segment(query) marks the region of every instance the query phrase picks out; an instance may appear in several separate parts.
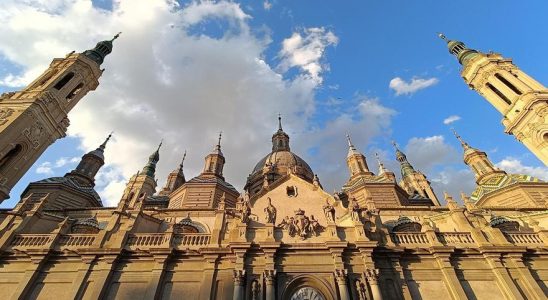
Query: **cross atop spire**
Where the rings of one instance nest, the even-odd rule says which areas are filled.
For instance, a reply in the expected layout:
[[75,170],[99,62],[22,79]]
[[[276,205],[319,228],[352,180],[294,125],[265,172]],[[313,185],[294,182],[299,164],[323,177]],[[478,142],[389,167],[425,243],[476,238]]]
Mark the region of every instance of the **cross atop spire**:
[[112,136],[113,134],[113,130],[107,137],[103,143],[98,147],[103,150],[104,150],[106,146],[106,145]]
[[450,40],[442,33],[437,33],[438,37],[445,41],[447,44],[448,49],[451,54],[455,55],[461,64],[466,64],[470,59],[479,54],[479,52],[473,49],[468,48],[463,42],[455,40]]
[[278,113],[278,120],[279,126],[278,130],[281,131],[283,131],[282,126],[281,117],[281,113]]
[[451,128],[451,129],[453,132],[455,136],[459,141],[464,149],[465,150],[469,149],[471,148],[468,143],[466,143],[456,131],[454,128]]
[[219,150],[221,147],[222,131],[219,132],[217,147]]
[[347,133],[346,136],[349,148],[348,152],[347,157],[349,157],[356,154],[361,155],[358,151],[353,144],[351,140],[350,134]]
[[376,151],[375,155],[379,168],[379,175],[381,175],[387,172],[389,171],[384,167],[384,165],[381,161],[379,156],[377,152]]
[[187,153],[186,149],[185,149],[182,160],[180,164],[180,170],[184,169],[183,168],[184,163]]

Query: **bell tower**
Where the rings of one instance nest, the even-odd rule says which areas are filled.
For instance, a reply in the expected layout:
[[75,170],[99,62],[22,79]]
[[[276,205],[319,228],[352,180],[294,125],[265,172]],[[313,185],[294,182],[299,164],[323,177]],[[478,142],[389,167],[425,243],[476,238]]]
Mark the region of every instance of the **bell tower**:
[[112,41],[120,35],[118,33],[113,39],[99,42],[95,48],[79,53],[70,53],[64,58],[55,58],[46,71],[21,91],[4,93],[0,97],[0,203],[9,197],[10,190],[49,146],[58,139],[66,136],[66,132],[69,125],[68,113],[88,92],[96,89],[99,84],[98,80],[103,71],[100,66],[113,47]]
[[543,162],[548,165],[548,89],[518,68],[511,59],[503,58],[499,53],[482,53],[476,50],[468,48],[461,41],[449,40],[442,34],[438,36],[446,41],[450,53],[456,56],[459,62],[463,67],[461,75],[470,88],[476,91],[494,106],[503,116],[502,122],[506,133],[514,135],[517,140],[521,142]]

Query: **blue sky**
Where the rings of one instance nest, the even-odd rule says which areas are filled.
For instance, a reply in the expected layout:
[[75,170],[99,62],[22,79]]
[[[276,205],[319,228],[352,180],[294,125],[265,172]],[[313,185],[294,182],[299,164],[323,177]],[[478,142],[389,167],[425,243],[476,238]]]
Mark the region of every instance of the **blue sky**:
[[[157,175],[160,185],[179,159],[183,149],[191,148],[186,178],[199,174],[203,158],[215,141],[215,131],[224,130],[227,161],[227,180],[239,187],[257,160],[268,152],[270,135],[275,129],[276,116],[279,111],[284,115],[285,128],[291,134],[293,149],[308,161],[329,191],[339,188],[346,178],[344,133],[350,132],[357,147],[366,154],[371,170],[377,170],[373,153],[378,152],[389,167],[399,174],[390,144],[391,139],[397,141],[412,163],[432,180],[438,196],[445,190],[471,192],[474,179],[462,161],[460,147],[448,128],[453,127],[472,145],[487,152],[491,160],[512,172],[528,172],[548,180],[548,169],[514,138],[503,133],[500,114],[484,99],[465,85],[460,75],[460,66],[436,34],[443,31],[449,39],[457,39],[480,51],[494,51],[511,58],[524,71],[542,83],[548,83],[546,47],[548,28],[544,14],[548,7],[547,1],[528,1],[526,5],[510,1],[305,1],[180,2],[179,8],[161,0],[133,2],[144,9],[128,8],[127,0],[109,1],[58,0],[51,3],[7,1],[0,5],[8,26],[0,31],[0,92],[17,89],[46,67],[52,57],[61,57],[70,50],[83,51],[119,29],[124,32],[105,64],[106,70],[98,90],[87,96],[70,115],[72,125],[68,137],[52,145],[13,190],[11,199],[2,203],[2,207],[13,207],[27,183],[50,176],[61,176],[75,166],[77,157],[97,146],[111,129],[115,131],[115,138],[97,187],[110,205],[117,202],[116,196],[128,176],[144,164],[148,155],[162,137],[167,141]],[[406,84],[414,80],[426,82],[425,87],[400,95],[389,85],[396,77]],[[144,59],[140,71],[153,73],[159,83],[149,88],[141,85],[151,79],[137,77],[137,66],[127,66],[137,59]],[[100,103],[124,107],[136,113],[122,113],[123,117],[101,114]],[[192,112],[216,107],[221,109],[193,120]],[[194,64],[206,74],[191,77],[184,69]],[[283,47],[297,36],[303,41],[300,48]],[[30,25],[33,11],[47,17],[34,19],[40,28]],[[449,125],[443,123],[450,116],[461,117]],[[28,37],[19,40],[20,33],[28,33]],[[224,77],[238,77],[231,83]],[[180,115],[172,115],[174,110],[181,110]],[[58,28],[61,22],[68,28]]]

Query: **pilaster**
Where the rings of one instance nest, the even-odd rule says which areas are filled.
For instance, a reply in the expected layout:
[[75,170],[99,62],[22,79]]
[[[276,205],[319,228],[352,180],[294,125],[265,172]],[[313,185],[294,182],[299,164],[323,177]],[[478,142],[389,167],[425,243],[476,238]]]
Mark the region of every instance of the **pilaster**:
[[206,254],[204,257],[205,263],[204,261],[205,266],[204,267],[202,283],[200,293],[200,299],[212,299],[213,284],[215,279],[216,269],[219,258],[219,254]]
[[460,281],[457,276],[453,267],[450,262],[450,253],[436,253],[432,256],[434,256],[439,267],[443,275],[443,278],[452,298],[456,300],[461,299],[466,299],[467,297],[465,292],[460,283]]
[[94,277],[94,281],[89,293],[85,294],[83,299],[101,299],[106,296],[110,284],[109,283],[113,272],[116,266],[118,255],[108,255],[99,258],[97,262],[93,269]]
[[492,253],[494,254],[484,254],[485,258],[492,270],[497,279],[497,281],[503,292],[508,299],[524,299],[523,297],[514,283],[506,268],[503,264],[501,259],[500,254]]
[[67,295],[67,299],[81,299],[83,295],[81,294],[83,293],[82,289],[85,284],[87,278],[88,278],[95,261],[96,257],[95,255],[81,255],[82,262],[78,269],[77,273],[72,283],[69,294]]
[[526,288],[526,293],[528,294],[528,298],[533,299],[546,299],[543,291],[537,283],[533,277],[529,269],[525,264],[523,260],[523,254],[510,254],[507,259],[519,273],[521,279],[523,279],[523,282]]
[[170,257],[170,253],[165,253],[161,254],[153,254],[154,263],[153,267],[151,271],[151,276],[149,280],[145,294],[144,299],[156,299],[160,298],[161,294],[161,283],[163,279],[165,273],[165,269]]
[[42,254],[32,255],[31,253],[31,263],[26,269],[24,274],[15,290],[12,295],[12,298],[21,299],[28,299],[29,296],[34,286],[34,282],[40,273],[42,269],[47,262],[48,258],[48,254]]

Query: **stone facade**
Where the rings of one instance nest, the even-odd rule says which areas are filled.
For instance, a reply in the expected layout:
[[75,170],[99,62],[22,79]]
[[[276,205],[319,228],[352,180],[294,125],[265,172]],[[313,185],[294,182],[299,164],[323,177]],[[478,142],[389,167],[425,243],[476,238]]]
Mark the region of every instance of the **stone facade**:
[[[472,147],[457,134],[463,148],[463,159],[476,176],[477,189],[470,196],[462,194],[463,207],[445,193],[445,205],[441,205],[425,174],[415,170],[405,154],[396,147],[395,155],[401,166],[401,179],[398,183],[395,175],[378,160],[378,173],[370,170],[365,157],[348,139],[347,163],[350,176],[339,192],[331,194],[324,191],[319,178],[305,161],[290,150],[289,136],[282,130],[281,121],[272,138],[272,151],[256,164],[241,194],[223,176],[225,160],[220,140],[206,156],[203,172],[187,181],[182,164],[169,174],[166,185],[157,192],[155,167],[160,158],[160,147],[152,153],[142,170],[131,177],[116,207],[104,207],[94,188],[94,177],[104,163],[104,152],[108,139],[96,149],[84,155],[76,168],[62,177],[52,177],[29,184],[15,208],[0,210],[0,299],[265,299],[357,299],[545,299],[548,295],[548,184],[528,175],[507,173],[494,167],[484,152]],[[98,62],[98,57],[89,52],[87,58],[73,57]]]

